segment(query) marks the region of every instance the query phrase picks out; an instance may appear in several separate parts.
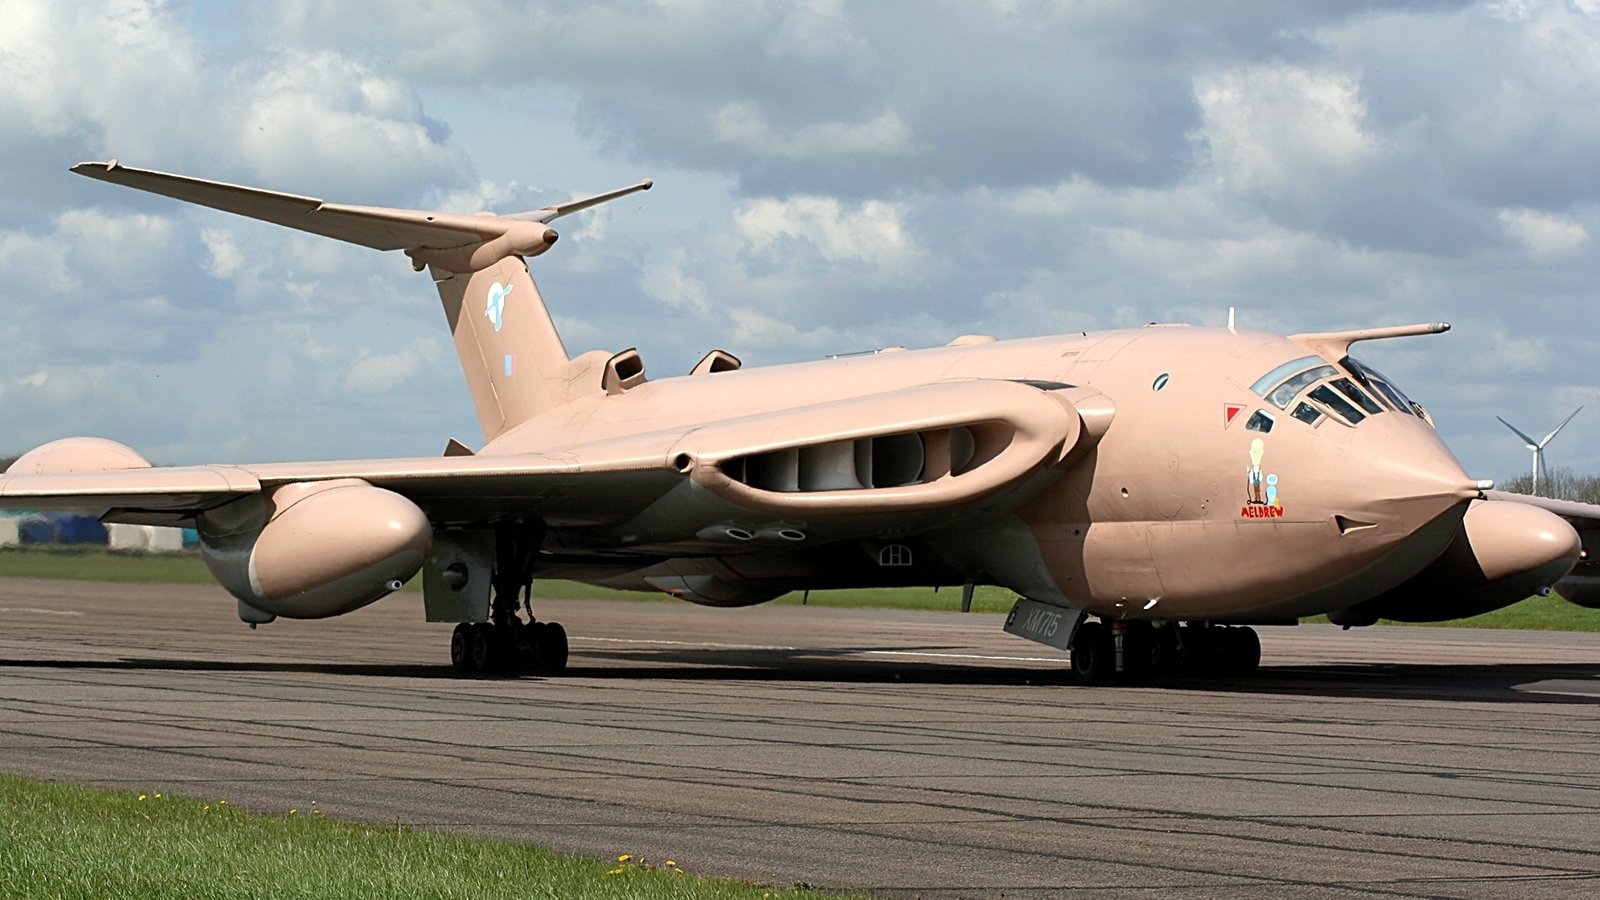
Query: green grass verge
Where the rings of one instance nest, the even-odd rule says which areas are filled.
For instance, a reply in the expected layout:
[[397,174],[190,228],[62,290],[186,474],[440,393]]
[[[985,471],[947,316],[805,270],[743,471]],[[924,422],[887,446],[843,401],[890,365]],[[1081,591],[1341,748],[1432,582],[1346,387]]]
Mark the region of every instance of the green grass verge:
[[[46,546],[0,548],[0,577],[29,577],[99,581],[215,584],[197,552],[158,554],[108,551],[100,547]],[[1423,624],[1478,628],[1584,631],[1600,631],[1600,611],[1581,608],[1553,596],[1533,597],[1506,608],[1475,617],[1439,623],[1394,623],[1384,620],[1384,624]],[[856,608],[885,608],[952,611],[960,609],[960,589],[887,588],[819,591],[787,594],[773,602],[780,604]],[[537,596],[558,599],[614,599],[677,601],[665,594],[609,590],[569,581],[543,580],[536,582]],[[972,611],[984,613],[1008,612],[1015,598],[1014,592],[996,587],[979,587],[975,593]],[[406,590],[420,591],[420,577],[407,584]],[[1325,622],[1323,616],[1306,621]]]
[[[197,551],[155,553],[112,551],[92,546],[25,545],[0,549],[0,577],[22,577],[112,582],[215,584]],[[937,592],[926,588],[892,588],[810,592],[809,597],[797,591],[773,601],[782,604],[939,610],[960,609],[960,588],[947,588]],[[660,592],[632,592],[612,590],[569,581],[541,580],[536,583],[537,596],[556,599],[620,599],[682,602]],[[1016,594],[1001,588],[979,587],[975,593],[973,607],[974,612],[1004,612],[1010,609]],[[407,584],[406,590],[421,591],[420,577]]]
[[[1600,631],[1600,610],[1587,609],[1570,603],[1555,594],[1547,596],[1534,596],[1499,610],[1468,618],[1439,622],[1424,622],[1418,623],[1381,620],[1381,624],[1392,625],[1441,626],[1467,628],[1536,630],[1590,632]],[[1311,622],[1326,622],[1328,618],[1320,616],[1304,621]]]
[[102,547],[70,545],[24,545],[0,549],[0,577],[24,577],[113,582],[214,584],[214,580],[196,551],[176,553],[155,553],[110,551]]
[[110,791],[0,776],[0,896],[21,898],[135,897],[180,900],[245,897],[394,898],[705,898],[838,898],[844,895],[800,887],[783,888],[683,874],[677,863],[664,860],[599,860],[566,855],[536,847],[451,834],[334,821],[305,809],[273,816],[246,812],[219,800],[195,801],[166,795]]

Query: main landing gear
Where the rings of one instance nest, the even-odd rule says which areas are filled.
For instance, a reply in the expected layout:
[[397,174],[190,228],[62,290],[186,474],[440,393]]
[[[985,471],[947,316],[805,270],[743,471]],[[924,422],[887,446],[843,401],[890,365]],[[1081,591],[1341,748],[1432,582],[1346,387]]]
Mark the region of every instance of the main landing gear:
[[568,657],[568,642],[565,630],[559,623],[537,621],[530,606],[534,563],[543,538],[543,529],[528,530],[506,527],[497,531],[490,622],[465,622],[457,625],[452,636],[450,650],[452,667],[458,672],[480,674],[497,674],[528,670],[540,674],[558,674],[565,669]]
[[452,666],[457,672],[480,674],[496,674],[526,671],[542,674],[558,674],[565,669],[568,655],[568,643],[565,631],[559,623],[524,622],[519,619],[509,625],[490,622],[458,624],[452,635],[450,649]]
[[1259,667],[1261,651],[1259,637],[1253,628],[1241,626],[1193,625],[1153,625],[1149,622],[1083,622],[1073,637],[1070,652],[1072,669],[1083,684],[1102,684],[1135,680],[1149,676],[1174,674],[1242,676],[1254,673]]

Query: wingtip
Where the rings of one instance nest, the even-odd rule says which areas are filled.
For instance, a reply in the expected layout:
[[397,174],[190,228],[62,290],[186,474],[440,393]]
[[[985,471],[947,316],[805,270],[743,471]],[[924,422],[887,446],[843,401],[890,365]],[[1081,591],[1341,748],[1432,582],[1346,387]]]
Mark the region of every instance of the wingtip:
[[653,186],[653,179],[645,178],[640,183],[640,188],[643,190],[650,190]]
[[108,161],[86,161],[80,162],[70,167],[69,171],[79,174],[87,174],[91,171],[96,170],[108,172],[118,168],[120,164],[118,159],[113,158]]

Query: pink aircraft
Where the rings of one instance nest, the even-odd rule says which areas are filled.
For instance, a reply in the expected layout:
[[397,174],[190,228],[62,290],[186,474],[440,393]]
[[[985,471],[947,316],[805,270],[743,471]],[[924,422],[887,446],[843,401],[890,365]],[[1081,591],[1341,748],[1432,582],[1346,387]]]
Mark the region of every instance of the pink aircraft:
[[525,263],[555,243],[554,219],[651,186],[649,182],[525,214],[467,215],[353,206],[125,167],[115,162],[76,165],[79,174],[369,247],[403,251],[437,286],[485,438],[476,451],[453,439],[439,458],[155,467],[121,443],[76,436],[33,449],[0,478],[0,506],[94,511],[103,521],[196,527],[206,563],[250,624],[341,615],[379,599],[422,571],[427,620],[455,624],[450,660],[462,672],[563,669],[568,647],[562,627],[533,617],[531,585],[535,576],[670,594],[712,607],[757,604],[793,590],[883,586],[1003,586],[1019,594],[1005,629],[1070,652],[1074,670],[1090,682],[1165,670],[1251,672],[1260,662],[1256,625],[1290,624],[1323,613],[1339,624],[1449,620],[1489,611],[1552,588],[1579,605],[1600,606],[1600,507],[1501,493],[1467,475],[1436,433],[1428,413],[1389,379],[1349,354],[1354,342],[1444,332],[1444,323],[1289,336],[1180,324],[1004,341],[970,334],[934,349],[884,351],[747,370],[728,352],[712,351],[686,375],[651,379],[637,350],[594,350],[569,358]]

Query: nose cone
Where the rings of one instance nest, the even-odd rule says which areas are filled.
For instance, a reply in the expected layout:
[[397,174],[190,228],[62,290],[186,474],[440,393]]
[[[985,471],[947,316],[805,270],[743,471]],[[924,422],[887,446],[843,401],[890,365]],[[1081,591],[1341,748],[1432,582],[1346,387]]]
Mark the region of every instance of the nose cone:
[[1485,578],[1492,582],[1524,574],[1538,586],[1549,586],[1562,578],[1576,565],[1582,548],[1578,534],[1565,520],[1546,510],[1520,502],[1496,500],[1476,503],[1467,511],[1464,524],[1472,552]]
[[1480,495],[1478,483],[1470,478],[1434,431],[1416,419],[1407,416],[1384,414],[1371,417],[1350,432],[1342,471],[1330,475],[1345,481],[1344,490],[1363,510],[1383,517],[1396,516],[1415,529],[1444,512]]

